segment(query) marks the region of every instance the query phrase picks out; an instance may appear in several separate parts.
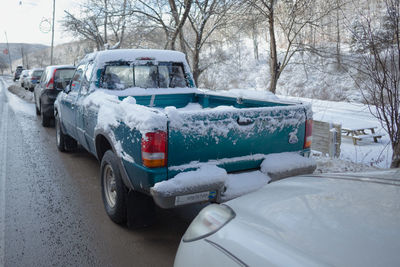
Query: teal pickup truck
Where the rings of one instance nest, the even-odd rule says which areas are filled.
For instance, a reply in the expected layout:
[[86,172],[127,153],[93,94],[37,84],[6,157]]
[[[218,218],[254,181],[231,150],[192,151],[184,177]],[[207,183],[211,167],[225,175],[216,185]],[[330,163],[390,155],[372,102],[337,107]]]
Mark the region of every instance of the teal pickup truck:
[[270,101],[220,95],[216,93],[208,93],[196,89],[184,54],[174,51],[152,50],[110,50],[89,54],[79,64],[69,86],[59,94],[54,107],[57,143],[59,151],[72,151],[79,143],[101,162],[101,180],[103,200],[107,214],[116,223],[124,223],[130,215],[136,218],[150,214],[145,210],[154,209],[154,203],[163,208],[170,208],[191,203],[208,201],[217,203],[224,191],[224,179],[229,174],[259,169],[266,155],[273,153],[294,152],[307,157],[311,143],[311,110],[309,106],[298,103],[289,103],[276,100]]

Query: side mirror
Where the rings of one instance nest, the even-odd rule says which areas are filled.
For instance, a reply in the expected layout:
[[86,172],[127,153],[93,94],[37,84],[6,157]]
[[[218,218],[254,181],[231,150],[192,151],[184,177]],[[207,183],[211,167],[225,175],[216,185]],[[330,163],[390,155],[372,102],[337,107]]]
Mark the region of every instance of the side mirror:
[[71,91],[70,84],[68,84],[64,89],[63,91],[67,94]]

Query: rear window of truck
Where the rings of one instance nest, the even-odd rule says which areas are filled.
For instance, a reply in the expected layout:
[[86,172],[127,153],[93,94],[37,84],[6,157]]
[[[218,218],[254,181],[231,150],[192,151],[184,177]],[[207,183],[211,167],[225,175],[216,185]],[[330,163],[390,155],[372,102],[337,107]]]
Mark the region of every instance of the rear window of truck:
[[100,82],[102,88],[114,90],[121,90],[132,87],[149,88],[166,88],[187,87],[188,83],[184,73],[183,63],[165,62],[161,62],[157,65],[150,64],[140,65],[125,64],[117,65],[106,65],[102,76],[101,83]]

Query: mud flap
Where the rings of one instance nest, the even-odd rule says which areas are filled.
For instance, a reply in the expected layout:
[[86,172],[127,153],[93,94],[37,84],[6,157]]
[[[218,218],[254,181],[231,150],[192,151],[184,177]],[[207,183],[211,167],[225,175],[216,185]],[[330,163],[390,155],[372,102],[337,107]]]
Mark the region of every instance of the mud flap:
[[146,227],[150,226],[154,224],[156,220],[156,216],[155,205],[152,197],[148,196],[144,194],[133,190],[129,190],[127,197],[127,224],[128,228],[133,229],[137,229]]

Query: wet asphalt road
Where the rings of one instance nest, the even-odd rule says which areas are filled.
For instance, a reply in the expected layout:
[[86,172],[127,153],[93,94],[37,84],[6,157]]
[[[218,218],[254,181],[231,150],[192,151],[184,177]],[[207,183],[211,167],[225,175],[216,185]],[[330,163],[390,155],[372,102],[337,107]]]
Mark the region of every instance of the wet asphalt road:
[[56,149],[54,128],[43,128],[35,114],[34,105],[26,102],[8,92],[4,79],[0,76],[0,265],[11,266],[171,266],[181,237],[188,226],[190,218],[186,219],[172,211],[158,210],[158,224],[146,229],[134,230],[119,226],[110,221],[103,208],[99,178],[99,164],[95,158],[83,150],[72,153],[61,153]]

